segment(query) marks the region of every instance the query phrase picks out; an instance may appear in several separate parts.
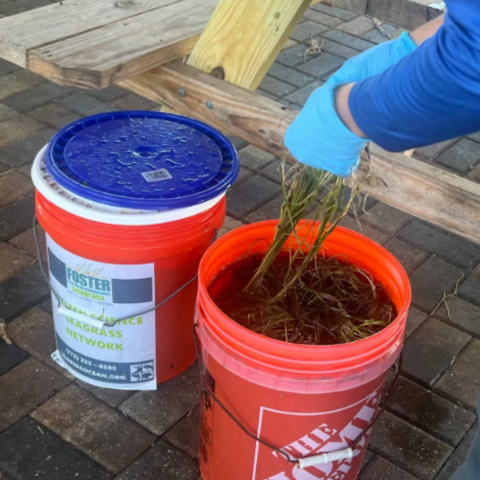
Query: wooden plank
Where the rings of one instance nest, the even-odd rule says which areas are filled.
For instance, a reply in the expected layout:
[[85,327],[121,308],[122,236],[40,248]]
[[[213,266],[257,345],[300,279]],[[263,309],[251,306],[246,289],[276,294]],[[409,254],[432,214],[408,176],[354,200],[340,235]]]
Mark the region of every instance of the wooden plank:
[[[226,133],[243,139],[280,157],[284,155],[283,139],[286,129],[297,113],[278,103],[235,86],[178,62],[173,62],[123,82],[121,85],[130,90],[185,114],[206,122]],[[365,186],[363,191],[376,198],[474,242],[480,243],[480,185],[474,182],[404,155],[386,152],[372,145],[372,175],[382,180]],[[179,94],[180,87],[185,93],[184,97]]]
[[0,20],[0,57],[23,67],[27,68],[27,55],[30,50],[63,39],[119,21],[127,19],[140,13],[151,11],[178,0],[71,0],[65,1],[12,16],[6,17]]
[[188,59],[188,64],[196,68],[209,73],[213,72],[218,76],[236,85],[252,90],[256,89],[274,61],[286,41],[310,4],[310,0],[244,0],[240,2],[236,0],[221,0],[205,30]]
[[432,20],[442,14],[442,10],[430,7],[417,1],[407,0],[368,0],[366,14],[382,21],[388,22],[411,31]]
[[127,20],[114,23],[31,51],[29,55],[29,69],[62,85],[96,89],[101,88],[177,58],[188,54],[194,46],[216,7],[218,0],[181,0],[158,9],[137,15]]

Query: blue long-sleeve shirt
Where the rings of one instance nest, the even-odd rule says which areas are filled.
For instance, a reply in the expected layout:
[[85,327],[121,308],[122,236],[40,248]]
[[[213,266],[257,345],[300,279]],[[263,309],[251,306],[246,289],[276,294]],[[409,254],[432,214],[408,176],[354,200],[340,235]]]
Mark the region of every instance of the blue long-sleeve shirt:
[[357,83],[352,90],[349,99],[349,106],[354,119],[366,136],[385,149],[392,151],[402,151],[427,145],[475,132],[480,131],[480,0],[446,0],[447,12],[444,24],[434,36],[426,41],[417,49],[385,72]]

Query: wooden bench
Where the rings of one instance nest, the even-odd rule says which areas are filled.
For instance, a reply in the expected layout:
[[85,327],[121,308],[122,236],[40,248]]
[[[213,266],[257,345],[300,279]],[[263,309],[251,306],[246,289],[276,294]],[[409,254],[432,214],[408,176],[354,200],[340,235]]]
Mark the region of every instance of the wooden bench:
[[[0,56],[62,85],[98,89],[117,84],[179,112],[206,121],[225,133],[234,135],[278,156],[284,156],[283,138],[286,129],[297,113],[276,102],[253,93],[261,81],[309,5],[309,0],[205,0],[67,0],[62,2],[0,20]],[[383,180],[364,187],[365,192],[378,199],[480,244],[480,185],[474,182],[404,155],[388,153],[373,145],[372,152],[372,174]],[[427,6],[423,0],[329,0],[336,6],[348,7],[359,13],[376,14],[385,21],[395,22],[405,28],[415,27],[441,13],[438,9]],[[180,58],[188,56],[184,63]]]

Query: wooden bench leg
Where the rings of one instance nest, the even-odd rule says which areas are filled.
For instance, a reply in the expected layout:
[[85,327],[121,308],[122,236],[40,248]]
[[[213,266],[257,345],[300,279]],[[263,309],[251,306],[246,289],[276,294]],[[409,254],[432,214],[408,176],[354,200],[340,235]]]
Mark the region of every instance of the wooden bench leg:
[[[256,89],[269,69],[311,2],[311,0],[221,0],[206,28],[188,59],[187,64],[236,85],[252,91]],[[163,111],[171,111],[165,107]]]

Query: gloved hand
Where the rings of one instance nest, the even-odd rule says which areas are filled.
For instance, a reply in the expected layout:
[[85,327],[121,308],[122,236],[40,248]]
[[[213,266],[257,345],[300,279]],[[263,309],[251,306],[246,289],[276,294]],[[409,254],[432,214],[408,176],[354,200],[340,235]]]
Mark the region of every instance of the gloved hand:
[[382,72],[399,61],[415,49],[416,45],[408,34],[404,33],[397,39],[379,45],[349,60],[329,79],[327,83],[313,92],[300,113],[286,131],[285,140],[285,145],[293,156],[300,162],[317,168],[321,168],[337,175],[345,177],[349,176],[355,167],[361,152],[367,141],[357,136],[347,128],[337,114],[334,104],[334,89],[338,86],[359,81]]

